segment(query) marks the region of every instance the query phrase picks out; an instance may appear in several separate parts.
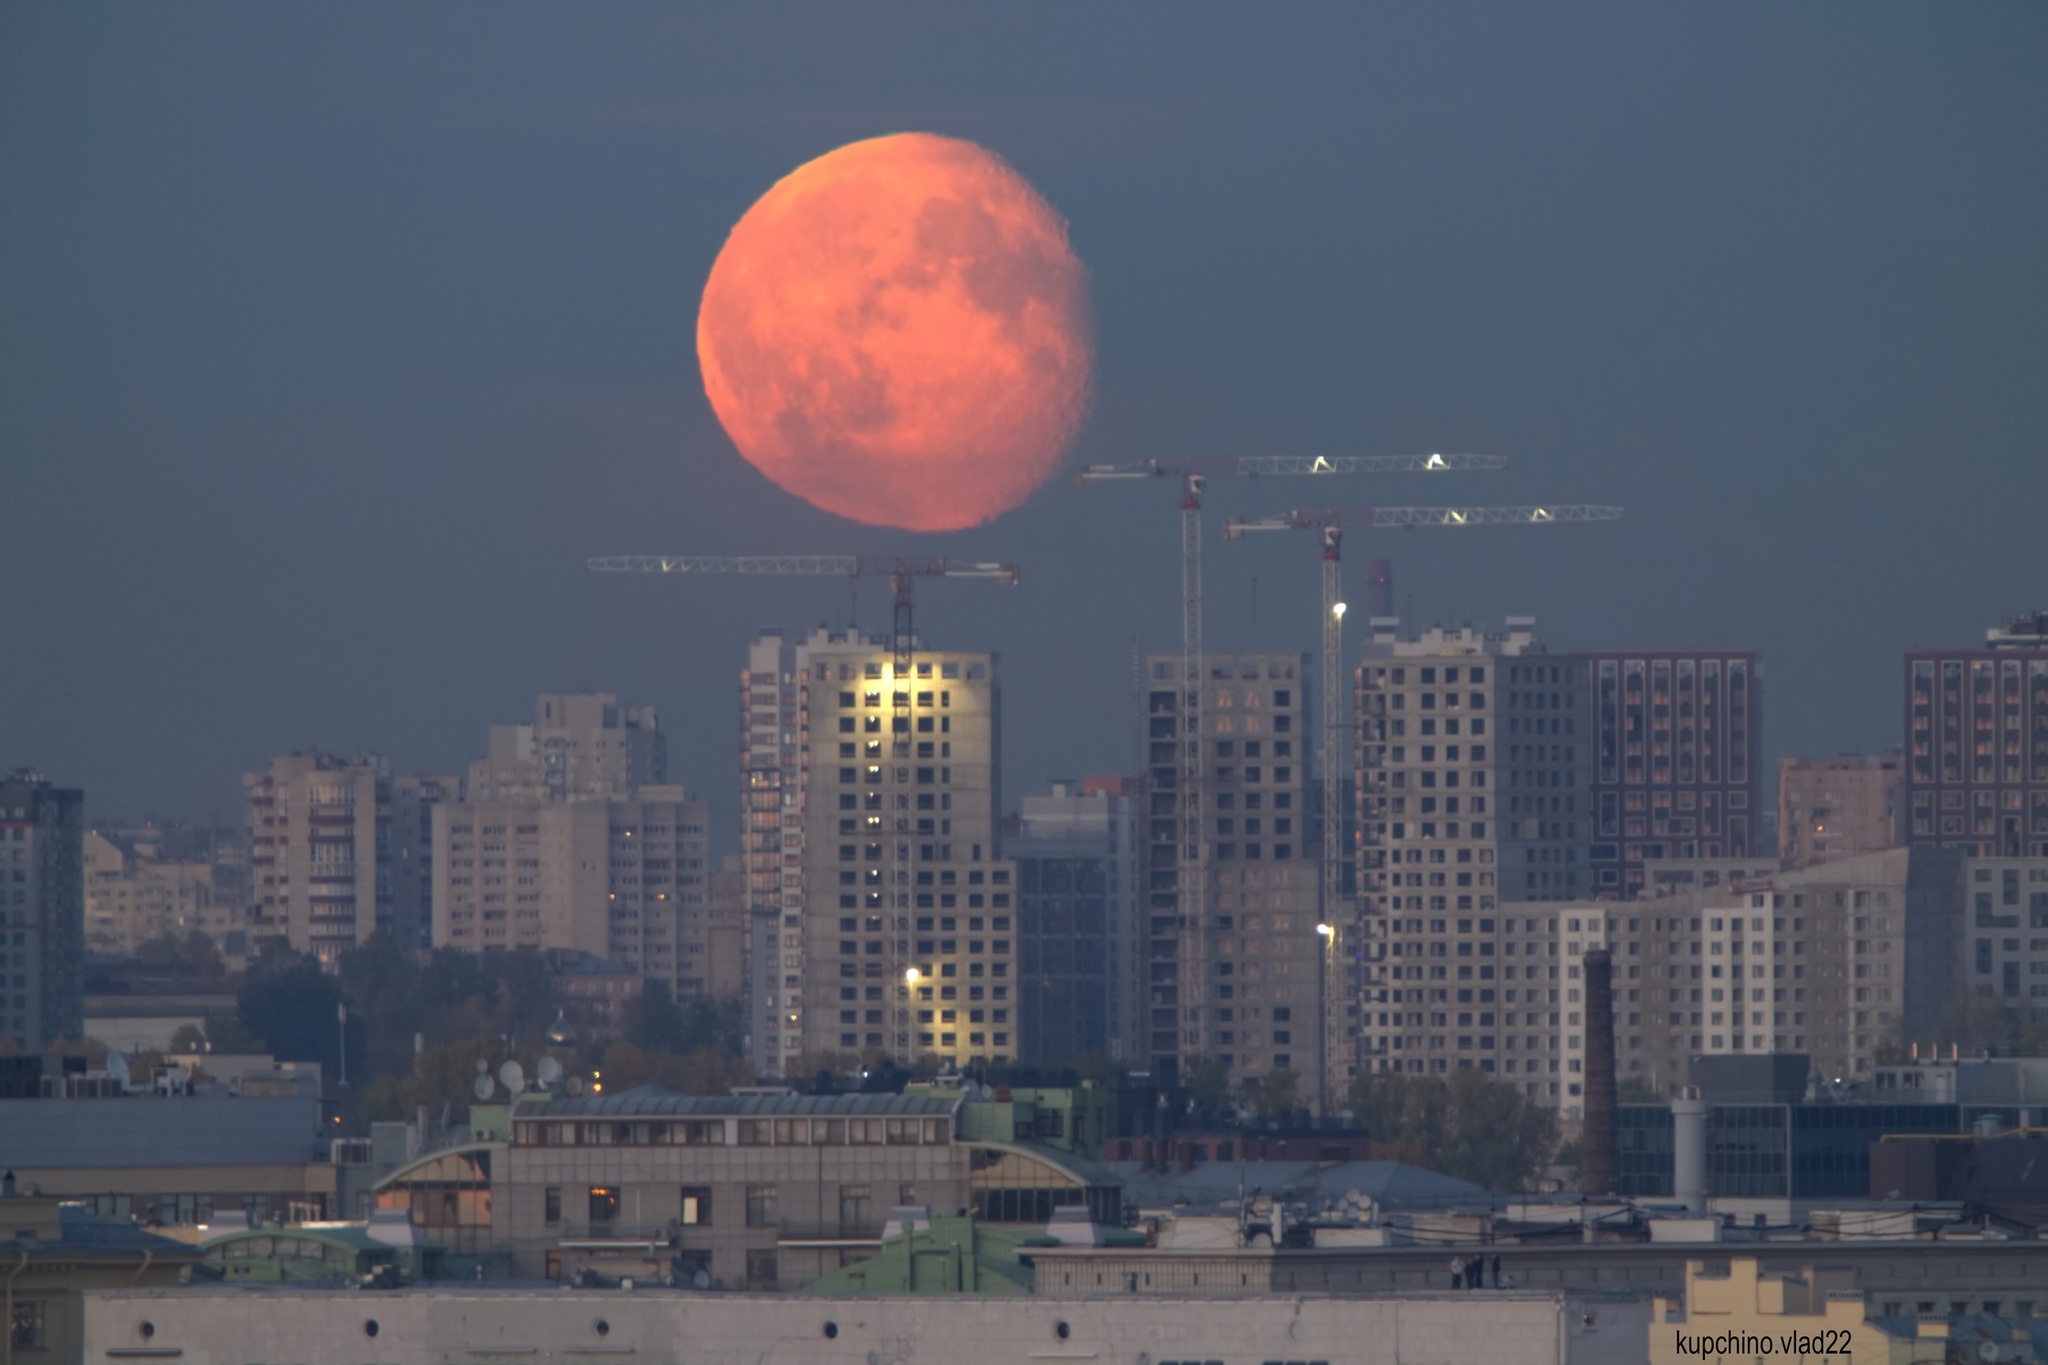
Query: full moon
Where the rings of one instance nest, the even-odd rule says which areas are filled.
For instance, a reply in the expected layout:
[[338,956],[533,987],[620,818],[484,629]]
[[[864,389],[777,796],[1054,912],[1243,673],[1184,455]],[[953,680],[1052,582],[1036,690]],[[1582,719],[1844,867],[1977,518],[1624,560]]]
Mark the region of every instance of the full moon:
[[700,309],[696,341],[706,392],[719,420],[744,457],[780,487],[830,512],[859,522],[922,531],[954,530],[983,523],[1016,507],[1048,479],[1070,446],[1087,406],[1093,355],[1085,270],[1068,244],[1064,220],[1006,161],[974,143],[927,134],[900,134],[852,143],[802,165],[768,190],[737,223],[711,269]]

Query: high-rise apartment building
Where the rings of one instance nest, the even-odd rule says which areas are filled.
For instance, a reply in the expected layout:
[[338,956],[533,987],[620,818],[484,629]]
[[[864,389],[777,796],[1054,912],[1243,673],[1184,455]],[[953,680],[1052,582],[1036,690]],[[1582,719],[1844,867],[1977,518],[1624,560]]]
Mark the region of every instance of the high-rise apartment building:
[[[1316,741],[1307,691],[1308,657],[1298,653],[1206,654],[1200,679],[1184,679],[1180,655],[1154,655],[1148,660],[1144,923],[1145,1055],[1155,1069],[1198,1056],[1220,1058],[1241,1078],[1289,1069],[1304,1078],[1303,1095],[1317,1094],[1328,1048],[1335,1048],[1321,1021],[1330,972],[1318,927],[1321,894],[1311,766]],[[1193,858],[1180,833],[1189,800],[1200,800],[1201,858]],[[1197,745],[1202,782],[1191,792],[1183,782],[1183,745]],[[1206,878],[1196,897],[1185,896],[1192,874]]]
[[1789,870],[1897,847],[1905,842],[1905,758],[1895,752],[1876,756],[1850,755],[1827,759],[1781,759],[1779,778],[1779,861]]
[[1499,953],[1505,901],[1574,900],[1591,891],[1586,854],[1592,819],[1589,666],[1583,659],[1546,654],[1528,617],[1510,617],[1505,632],[1433,629],[1405,642],[1391,628],[1378,628],[1355,675],[1360,906],[1366,959],[1360,982],[1358,1069],[1441,1073],[1464,1065],[1500,1071],[1506,1047],[1497,1023],[1513,979]]
[[38,774],[24,769],[0,780],[0,1036],[24,1051],[41,1051],[59,1040],[79,1038],[83,1030],[84,887],[82,791],[55,787]]
[[1593,827],[1588,855],[1592,870],[1590,890],[1633,898],[1646,886],[1646,864],[1667,858],[1744,858],[1757,850],[1762,815],[1761,698],[1758,657],[1754,651],[1630,650],[1574,652],[1588,673],[1592,691]]
[[275,759],[266,770],[244,775],[249,814],[249,926],[252,939],[278,939],[327,963],[380,932],[404,948],[421,949],[431,941],[432,848],[427,833],[433,806],[459,789],[452,777],[393,777],[383,756],[347,759],[312,750]]
[[1142,847],[1142,799],[1135,778],[1095,778],[1078,785],[1055,782],[1050,793],[1023,799],[1018,830],[1004,844],[1017,869],[1018,953],[1023,987],[1019,1003],[1020,1057],[1033,1065],[1064,1065],[1091,1051],[1126,1059],[1140,1055],[1135,1035],[1144,1005],[1139,907]]
[[493,726],[489,728],[487,757],[472,763],[466,792],[475,801],[534,800],[563,801],[589,797],[620,797],[642,787],[666,784],[666,743],[652,706],[621,706],[613,693],[543,694],[537,698],[533,723]]
[[743,718],[742,803],[750,920],[750,1039],[761,1071],[780,1075],[827,1053],[1008,1062],[1018,1057],[1015,868],[999,857],[999,696],[994,655],[914,647],[903,655],[856,632],[820,631],[798,644],[770,631],[753,644],[741,681]]
[[708,913],[708,814],[706,805],[666,779],[666,743],[652,708],[622,706],[613,694],[541,694],[533,723],[490,727],[487,756],[471,765],[467,799],[426,806],[430,829],[427,860],[434,909],[433,943],[473,951],[523,947],[586,953],[639,976],[667,982],[679,999],[737,994],[738,980],[719,982],[707,974],[712,938]]
[[1966,930],[1958,935],[1955,976],[1959,984],[1956,996],[1979,1008],[1988,1003],[2031,1024],[2048,1018],[2048,858],[1969,858],[1962,861],[1959,883],[1963,899],[1959,908]]
[[585,952],[640,975],[667,981],[680,998],[708,992],[684,990],[683,981],[701,982],[707,944],[705,906],[708,836],[706,806],[676,786],[649,785],[625,795],[558,800],[526,798],[448,803],[433,808],[435,945],[475,951],[524,947]]
[[2048,855],[2048,612],[1988,630],[1984,648],[1972,650],[1914,650],[1905,655],[1905,698],[1907,837],[1912,844],[1938,844],[1986,858]]
[[246,907],[237,900],[217,897],[214,862],[209,858],[172,856],[175,852],[150,836],[150,831],[88,830],[84,840],[87,946],[95,953],[129,955],[141,944],[158,937],[202,932],[225,951],[230,936],[244,926]]

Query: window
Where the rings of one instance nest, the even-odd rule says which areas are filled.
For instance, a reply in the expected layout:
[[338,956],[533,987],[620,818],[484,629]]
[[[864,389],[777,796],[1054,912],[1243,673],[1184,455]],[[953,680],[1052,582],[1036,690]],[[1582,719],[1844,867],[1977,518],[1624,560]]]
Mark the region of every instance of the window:
[[550,1225],[559,1224],[561,1220],[561,1187],[551,1186],[545,1188],[545,1222]]
[[872,1203],[870,1186],[864,1185],[844,1185],[839,1189],[839,1209],[840,1235],[844,1237],[863,1236],[874,1230],[871,1223]]
[[[767,1227],[775,1225],[778,1220],[778,1204],[777,1187],[771,1184],[746,1186],[746,1225],[750,1227]],[[750,1283],[753,1277],[750,1269],[749,1275]]]
[[685,1226],[709,1226],[712,1221],[712,1193],[709,1187],[684,1186],[681,1190],[679,1222]]
[[588,1206],[589,1220],[592,1225],[607,1224],[616,1219],[619,1208],[619,1192],[617,1187],[591,1187],[588,1192]]
[[15,1298],[10,1333],[11,1349],[41,1349],[47,1347],[45,1302],[35,1299]]
[[779,1287],[777,1256],[773,1249],[763,1250],[749,1250],[746,1255],[746,1288],[751,1291],[772,1291]]

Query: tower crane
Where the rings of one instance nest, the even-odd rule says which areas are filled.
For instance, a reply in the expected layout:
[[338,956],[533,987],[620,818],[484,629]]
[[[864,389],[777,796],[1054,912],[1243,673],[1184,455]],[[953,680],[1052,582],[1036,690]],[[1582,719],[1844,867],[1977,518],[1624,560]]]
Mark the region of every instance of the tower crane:
[[1278,475],[1311,475],[1489,470],[1504,468],[1508,462],[1504,456],[1432,453],[1425,455],[1393,456],[1248,456],[1238,458],[1237,471],[1242,476]]
[[792,576],[888,576],[894,596],[891,647],[898,677],[907,674],[914,646],[913,617],[913,584],[918,577],[999,579],[1013,585],[1019,581],[1020,570],[1012,563],[958,561],[951,558],[859,555],[698,556],[624,555],[588,559],[587,568],[592,571],[674,574],[722,574]]
[[1341,768],[1342,619],[1346,611],[1341,589],[1341,548],[1344,530],[1600,522],[1621,519],[1624,509],[1617,506],[1568,504],[1541,506],[1426,507],[1382,507],[1292,510],[1257,520],[1231,519],[1224,524],[1225,540],[1237,540],[1249,532],[1314,530],[1321,534],[1321,611],[1323,822],[1321,889],[1323,922],[1334,939],[1341,900],[1342,833],[1341,824],[1342,795]]
[[[1197,707],[1203,673],[1202,496],[1208,474],[1194,464],[1171,464],[1155,459],[1134,463],[1089,465],[1078,474],[1083,486],[1104,482],[1170,478],[1181,480],[1182,653],[1177,718],[1181,723],[1178,820],[1181,847],[1176,910],[1186,932],[1182,942],[1194,950],[1187,962],[1191,979],[1199,983],[1207,980],[1206,841],[1203,837],[1203,776]],[[1500,456],[1431,454],[1408,456],[1245,456],[1236,462],[1239,475],[1289,474],[1442,472],[1505,467],[1506,459]],[[1193,1047],[1201,1048],[1204,1035],[1198,1023],[1192,1034]],[[1199,1020],[1199,1008],[1183,1019]]]

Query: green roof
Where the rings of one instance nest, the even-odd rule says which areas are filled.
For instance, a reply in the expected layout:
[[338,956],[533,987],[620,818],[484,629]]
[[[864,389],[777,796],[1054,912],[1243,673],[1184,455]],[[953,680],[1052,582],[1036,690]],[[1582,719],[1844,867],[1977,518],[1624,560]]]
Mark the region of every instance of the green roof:
[[932,1218],[929,1227],[886,1240],[874,1256],[831,1271],[806,1286],[805,1293],[836,1297],[888,1294],[970,1293],[981,1295],[1022,1295],[1032,1292],[1034,1273],[1018,1260],[1018,1247],[1028,1239],[1042,1235],[1041,1227],[992,1226],[967,1217]]

